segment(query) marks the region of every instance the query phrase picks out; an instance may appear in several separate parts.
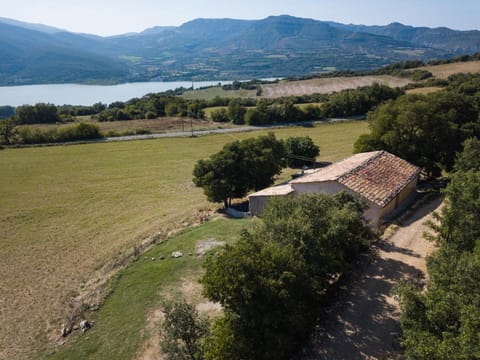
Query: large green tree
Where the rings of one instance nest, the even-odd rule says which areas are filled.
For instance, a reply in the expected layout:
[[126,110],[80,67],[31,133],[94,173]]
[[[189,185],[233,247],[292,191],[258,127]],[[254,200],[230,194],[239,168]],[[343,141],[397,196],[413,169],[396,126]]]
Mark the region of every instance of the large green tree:
[[259,190],[273,184],[274,176],[280,173],[284,163],[284,148],[283,143],[275,138],[274,133],[241,141],[236,141],[225,145],[222,150],[207,159],[199,160],[193,170],[193,181],[196,186],[202,187],[209,201],[216,202],[223,202],[226,208],[230,205],[232,198],[240,198],[246,195],[249,190]]
[[290,137],[286,139],[285,143],[285,147],[287,158],[287,165],[292,168],[299,167],[306,165],[312,166],[312,161],[307,160],[301,158],[306,158],[315,160],[315,159],[320,153],[320,149],[313,141],[309,136],[304,137]]
[[397,155],[422,167],[431,175],[438,175],[442,169],[451,170],[455,159],[455,153],[462,149],[462,144],[467,138],[480,135],[479,113],[472,98],[453,92],[442,91],[425,96],[421,95],[405,95],[394,101],[390,101],[378,108],[368,116],[371,134],[361,136],[355,144],[355,151],[360,152],[384,149]]
[[349,195],[343,193],[335,197],[324,195],[279,198],[271,202],[263,214],[263,224],[251,232],[244,232],[241,238],[235,245],[229,246],[218,257],[207,259],[205,275],[202,280],[205,295],[213,301],[221,303],[225,310],[225,317],[216,321],[212,333],[206,340],[206,359],[289,359],[312,329],[319,312],[319,300],[337,274],[342,272],[355,255],[366,245],[371,236],[370,230],[362,220],[362,206]]

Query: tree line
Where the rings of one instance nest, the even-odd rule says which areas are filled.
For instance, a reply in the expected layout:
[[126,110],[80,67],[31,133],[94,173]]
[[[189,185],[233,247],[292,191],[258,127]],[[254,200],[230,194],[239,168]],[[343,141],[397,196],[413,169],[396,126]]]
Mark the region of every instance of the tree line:
[[436,360],[447,359],[478,359],[480,355],[480,235],[480,140],[473,138],[465,142],[463,151],[457,159],[451,181],[444,193],[446,197],[445,204],[440,213],[436,215],[436,221],[429,224],[434,233],[428,237],[437,243],[438,248],[427,260],[427,269],[429,277],[429,283],[425,292],[410,284],[402,284],[398,289],[401,307],[402,342],[408,358]]

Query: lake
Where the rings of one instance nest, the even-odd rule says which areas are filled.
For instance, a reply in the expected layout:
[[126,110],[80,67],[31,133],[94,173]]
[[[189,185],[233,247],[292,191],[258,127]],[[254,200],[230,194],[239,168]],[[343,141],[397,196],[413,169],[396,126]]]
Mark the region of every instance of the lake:
[[[71,105],[91,105],[98,102],[109,104],[116,101],[126,101],[132,98],[141,97],[149,93],[156,93],[183,87],[188,88],[192,87],[192,82],[182,81],[175,82],[148,82],[128,83],[116,85],[98,85],[64,84],[31,85],[15,86],[0,86],[0,106],[7,105],[15,106],[26,105],[31,105],[42,102],[58,105],[70,104]],[[193,82],[194,88],[216,85],[220,81],[204,81],[202,82]],[[232,81],[221,81],[222,84],[228,84]]]

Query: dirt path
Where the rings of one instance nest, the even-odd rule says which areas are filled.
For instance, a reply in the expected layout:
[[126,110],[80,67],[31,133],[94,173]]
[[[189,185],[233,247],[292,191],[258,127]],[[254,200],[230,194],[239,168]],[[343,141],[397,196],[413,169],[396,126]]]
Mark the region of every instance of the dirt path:
[[391,294],[392,286],[402,279],[418,283],[425,282],[425,258],[434,248],[433,244],[423,239],[422,234],[426,229],[424,222],[430,218],[432,211],[440,207],[441,199],[437,198],[423,205],[401,224],[397,232],[388,240],[379,241],[376,254],[360,259],[354,271],[347,276],[343,286],[339,289],[327,311],[326,319],[319,325],[308,349],[304,350],[301,359],[403,359],[399,343],[400,326],[398,322],[399,310],[398,303]]

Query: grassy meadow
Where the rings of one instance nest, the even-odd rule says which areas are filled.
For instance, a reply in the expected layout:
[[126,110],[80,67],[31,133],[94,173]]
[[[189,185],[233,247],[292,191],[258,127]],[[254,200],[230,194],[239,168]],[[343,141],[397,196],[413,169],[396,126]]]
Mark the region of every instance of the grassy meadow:
[[[133,251],[133,247],[156,235],[161,238],[171,230],[185,227],[198,221],[201,209],[212,209],[216,206],[207,202],[201,190],[192,185],[191,176],[195,162],[216,152],[227,142],[260,135],[266,131],[223,134],[192,138],[169,138],[156,140],[0,150],[0,222],[2,230],[0,234],[0,275],[2,279],[0,303],[0,358],[13,359],[31,358],[32,354],[45,353],[58,338],[60,327],[72,304],[99,284],[112,273],[113,265]],[[336,161],[351,154],[354,140],[368,129],[365,121],[352,122],[323,124],[312,127],[298,127],[273,130],[279,138],[309,135],[321,148],[320,161]]]
[[[142,256],[120,274],[114,285],[116,289],[106,300],[99,311],[89,314],[89,319],[95,321],[93,328],[84,336],[75,336],[70,342],[51,357],[53,359],[105,359],[114,358],[118,360],[124,359],[143,358],[157,349],[160,329],[159,321],[155,317],[155,312],[161,310],[161,300],[182,297],[207,309],[212,306],[199,294],[201,287],[196,285],[202,265],[206,256],[213,256],[216,250],[212,248],[207,251],[205,256],[197,256],[197,247],[205,242],[230,243],[239,237],[241,230],[254,225],[255,219],[230,220],[218,217],[206,223],[186,229],[166,242],[159,244]],[[175,259],[169,257],[173,251],[180,251],[185,255],[181,258]],[[163,255],[165,260],[159,260]]]

